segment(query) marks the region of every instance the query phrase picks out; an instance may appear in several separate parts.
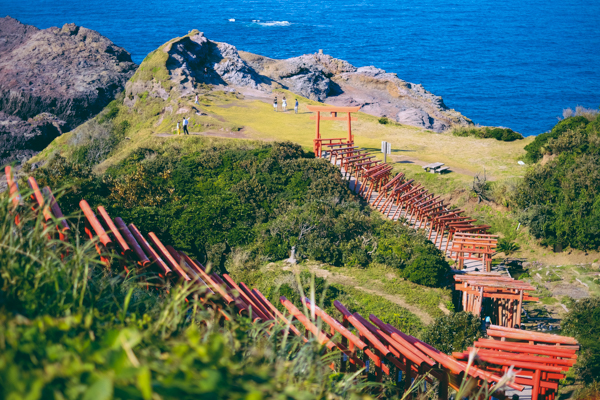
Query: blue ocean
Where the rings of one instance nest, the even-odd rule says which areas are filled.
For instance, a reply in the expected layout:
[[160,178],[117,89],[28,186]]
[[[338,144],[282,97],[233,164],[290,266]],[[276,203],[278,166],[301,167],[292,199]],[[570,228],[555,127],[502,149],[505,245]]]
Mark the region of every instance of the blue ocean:
[[413,83],[422,83],[426,89],[442,97],[448,107],[456,109],[479,124],[509,127],[526,135],[534,135],[547,131],[556,123],[564,108],[580,106],[595,108],[600,107],[600,0],[461,0],[300,1],[130,0],[32,0],[26,1],[0,0],[0,14],[14,17],[25,23],[44,28],[72,22],[98,31],[132,53],[134,61],[140,63],[145,55],[173,37],[180,36],[193,29],[200,29],[209,39],[230,43],[240,49],[276,58],[287,58],[321,50],[335,57],[347,60],[356,66],[374,65]]

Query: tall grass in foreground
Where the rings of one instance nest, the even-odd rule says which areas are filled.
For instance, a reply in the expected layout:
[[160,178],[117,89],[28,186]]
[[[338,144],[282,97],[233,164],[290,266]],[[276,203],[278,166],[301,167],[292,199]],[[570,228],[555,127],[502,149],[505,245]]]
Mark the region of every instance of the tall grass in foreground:
[[228,322],[198,300],[201,294],[195,286],[178,284],[169,289],[146,287],[147,276],[123,272],[115,266],[108,268],[101,263],[93,243],[74,234],[67,243],[48,238],[56,233],[53,227],[24,207],[20,211],[21,225],[17,227],[6,195],[0,195],[0,397],[7,399],[121,399],[310,398],[356,398],[365,385],[358,377],[332,375],[320,346],[312,342],[307,345],[285,334],[285,327],[256,325],[230,311],[232,318]]

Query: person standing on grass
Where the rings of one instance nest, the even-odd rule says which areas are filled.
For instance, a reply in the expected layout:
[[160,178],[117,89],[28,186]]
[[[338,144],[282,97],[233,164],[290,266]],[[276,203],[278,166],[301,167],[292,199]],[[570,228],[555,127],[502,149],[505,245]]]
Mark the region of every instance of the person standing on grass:
[[298,99],[295,99],[295,104],[294,111],[295,109],[295,114],[298,114],[298,105],[299,107]]
[[282,100],[282,106],[283,112],[286,112],[287,110],[287,102],[285,96],[284,96]]
[[183,123],[183,128],[184,134],[190,135],[189,134],[188,127],[189,121],[186,116],[185,118],[184,116]]
[[195,104],[199,104],[198,100],[198,96],[196,93],[195,98]]
[[275,97],[274,100],[273,104],[274,110],[276,113],[277,111],[277,97]]
[[177,135],[180,135],[181,134],[180,125],[180,121],[177,121],[176,132],[177,130]]

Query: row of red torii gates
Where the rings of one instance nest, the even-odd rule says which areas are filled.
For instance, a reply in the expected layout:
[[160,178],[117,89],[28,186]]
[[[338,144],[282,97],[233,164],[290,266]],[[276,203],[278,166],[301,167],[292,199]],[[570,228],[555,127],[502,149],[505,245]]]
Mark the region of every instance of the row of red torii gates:
[[[326,150],[330,161],[340,169],[350,180],[354,179],[356,190],[374,207],[393,220],[397,217],[410,216],[409,223],[413,223],[417,229],[430,228],[428,238],[445,253],[449,250],[451,256],[457,262],[456,269],[463,270],[466,260],[481,260],[485,271],[491,271],[491,259],[497,246],[498,236],[487,233],[490,225],[475,225],[476,220],[464,215],[464,211],[452,208],[440,198],[412,179],[408,180],[402,172],[393,176],[393,166],[380,160],[377,156],[356,146],[352,129],[352,121],[357,119],[350,114],[360,111],[360,107],[315,106],[309,105],[308,110],[317,113],[310,118],[316,121],[315,139],[313,140],[315,156],[321,158]],[[323,138],[321,134],[321,120],[347,121],[347,137]],[[323,116],[322,113],[330,113],[330,116]],[[443,235],[448,232],[447,240]],[[342,113],[347,115],[337,116]]]
[[[476,220],[463,215],[464,211],[450,208],[448,204],[413,180],[405,178],[403,173],[392,176],[393,167],[355,145],[351,123],[354,119],[350,114],[359,111],[359,107],[308,106],[309,110],[317,113],[311,119],[316,120],[316,135],[314,141],[314,152],[316,157],[323,157],[323,150],[327,150],[329,161],[336,165],[350,179],[355,178],[355,188],[373,207],[392,219],[402,215],[403,209],[406,222],[413,224],[417,229],[430,227],[428,239],[444,252],[450,249],[450,256],[456,260],[456,269],[463,269],[465,260],[482,260],[485,272],[464,275],[458,270],[454,278],[457,283],[454,289],[462,292],[462,309],[480,316],[483,309],[496,323],[488,333],[489,339],[481,340],[473,345],[479,347],[479,358],[489,372],[504,373],[511,366],[521,369],[515,379],[516,383],[531,386],[531,399],[554,399],[557,395],[559,381],[577,359],[578,344],[573,338],[522,331],[521,312],[524,301],[538,301],[527,292],[536,289],[530,285],[491,271],[491,259],[495,252],[498,236],[487,234],[489,226],[473,224]],[[348,121],[348,138],[322,138],[319,125],[322,120]],[[468,352],[452,354],[456,360],[468,360]],[[445,231],[448,235],[444,248],[443,244]],[[338,113],[347,113],[346,117],[338,117]],[[331,113],[331,116],[321,116],[321,113]],[[540,347],[542,337],[547,341]]]
[[[464,215],[464,211],[452,207],[443,200],[412,179],[407,179],[402,172],[392,176],[393,166],[380,160],[375,154],[367,152],[355,145],[351,124],[351,113],[359,111],[360,107],[308,106],[309,110],[317,113],[312,119],[316,121],[316,135],[314,141],[315,156],[322,157],[326,149],[330,162],[339,166],[344,175],[355,181],[355,191],[366,199],[372,207],[393,220],[402,218],[417,229],[429,229],[428,238],[445,254],[449,254],[456,262],[455,268],[462,271],[466,260],[480,260],[486,272],[490,274],[483,278],[455,275],[456,282],[462,282],[455,289],[463,292],[463,309],[478,315],[484,314],[493,318],[498,325],[514,328],[521,328],[521,312],[524,301],[537,301],[523,290],[536,290],[524,282],[491,274],[491,259],[495,252],[498,236],[487,233],[489,225],[475,225],[476,220]],[[320,120],[342,120],[348,122],[348,138],[322,138],[320,130]],[[345,117],[337,117],[338,113],[347,113]],[[329,112],[332,116],[321,116],[325,112]]]

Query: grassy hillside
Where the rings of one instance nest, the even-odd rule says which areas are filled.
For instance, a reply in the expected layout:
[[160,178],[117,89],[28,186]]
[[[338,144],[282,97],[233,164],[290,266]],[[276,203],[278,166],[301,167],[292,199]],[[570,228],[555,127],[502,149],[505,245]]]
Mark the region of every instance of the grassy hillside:
[[[449,268],[441,253],[420,234],[405,226],[382,219],[349,190],[334,166],[291,143],[267,143],[197,137],[178,137],[134,151],[127,159],[110,167],[100,177],[77,161],[68,161],[58,155],[43,168],[33,171],[40,184],[55,187],[68,184],[73,189],[62,197],[61,203],[66,212],[74,212],[80,199],[85,197],[93,206],[102,205],[113,214],[133,222],[142,230],[155,232],[161,239],[193,254],[216,269],[234,274],[270,293],[273,299],[277,299],[282,290],[299,290],[291,271],[278,261],[288,258],[294,245],[299,261],[306,260],[308,269],[317,272],[333,269],[349,279],[330,280],[338,297],[355,304],[364,304],[365,311],[383,310],[383,316],[416,334],[434,319],[453,309],[448,289],[435,289],[446,285]],[[360,286],[367,279],[371,281],[367,288]]]

